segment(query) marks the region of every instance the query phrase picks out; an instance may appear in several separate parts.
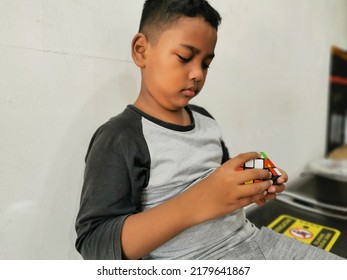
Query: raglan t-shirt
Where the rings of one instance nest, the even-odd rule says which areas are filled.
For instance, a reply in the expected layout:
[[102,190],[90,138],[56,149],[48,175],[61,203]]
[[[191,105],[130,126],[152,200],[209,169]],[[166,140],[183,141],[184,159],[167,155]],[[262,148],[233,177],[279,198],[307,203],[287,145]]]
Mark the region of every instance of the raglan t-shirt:
[[[95,132],[90,143],[86,157],[86,163],[80,208],[76,222],[76,230],[77,234],[76,249],[80,252],[84,259],[122,259],[120,236],[123,223],[128,216],[154,207],[185,191],[198,182],[208,176],[223,163],[229,159],[228,152],[222,139],[221,131],[217,123],[206,110],[200,107],[191,105],[185,107],[191,118],[191,126],[180,126],[164,122],[146,114],[129,104],[124,111],[104,124]],[[233,248],[255,234],[257,230],[246,218],[244,210],[240,209],[223,217],[202,223],[187,229],[150,253],[143,259],[219,259],[228,254],[228,250]]]

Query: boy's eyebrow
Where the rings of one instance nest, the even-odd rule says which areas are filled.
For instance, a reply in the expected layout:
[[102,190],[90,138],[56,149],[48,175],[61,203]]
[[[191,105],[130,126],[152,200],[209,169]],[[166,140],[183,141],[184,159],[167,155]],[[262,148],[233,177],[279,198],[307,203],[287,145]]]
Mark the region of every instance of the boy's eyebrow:
[[[196,54],[200,53],[200,50],[193,46],[185,44],[180,44],[180,46],[181,46],[188,49],[194,53]],[[213,59],[215,55],[214,53],[210,53],[212,54],[208,54],[206,57],[206,58],[210,58]]]

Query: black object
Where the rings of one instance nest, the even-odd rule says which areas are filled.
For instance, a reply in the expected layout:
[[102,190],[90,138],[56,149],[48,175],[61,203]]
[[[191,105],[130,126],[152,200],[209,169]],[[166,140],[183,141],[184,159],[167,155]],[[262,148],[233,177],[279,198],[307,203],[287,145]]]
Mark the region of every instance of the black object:
[[347,143],[347,51],[340,49],[336,47],[332,47],[331,51],[330,74],[330,79],[328,113],[328,124],[326,153],[327,155],[334,149],[343,145]]

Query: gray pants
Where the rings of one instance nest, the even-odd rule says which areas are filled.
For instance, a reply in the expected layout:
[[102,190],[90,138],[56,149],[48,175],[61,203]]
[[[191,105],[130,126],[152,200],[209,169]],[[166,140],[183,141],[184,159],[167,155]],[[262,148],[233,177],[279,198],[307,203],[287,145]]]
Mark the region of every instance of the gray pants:
[[223,259],[238,260],[242,259],[247,260],[342,260],[343,258],[325,251],[322,249],[304,243],[275,232],[267,227],[262,227],[256,235],[251,239],[233,248]]

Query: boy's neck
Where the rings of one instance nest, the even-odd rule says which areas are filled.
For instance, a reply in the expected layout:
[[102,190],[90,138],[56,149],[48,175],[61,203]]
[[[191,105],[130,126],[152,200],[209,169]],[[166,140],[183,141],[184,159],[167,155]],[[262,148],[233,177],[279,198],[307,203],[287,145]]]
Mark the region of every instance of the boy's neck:
[[187,126],[192,124],[192,121],[189,114],[185,108],[183,108],[176,110],[169,110],[162,108],[161,110],[157,110],[150,106],[148,106],[139,99],[133,104],[133,105],[140,110],[145,113],[155,118],[165,122],[177,125],[183,126]]

